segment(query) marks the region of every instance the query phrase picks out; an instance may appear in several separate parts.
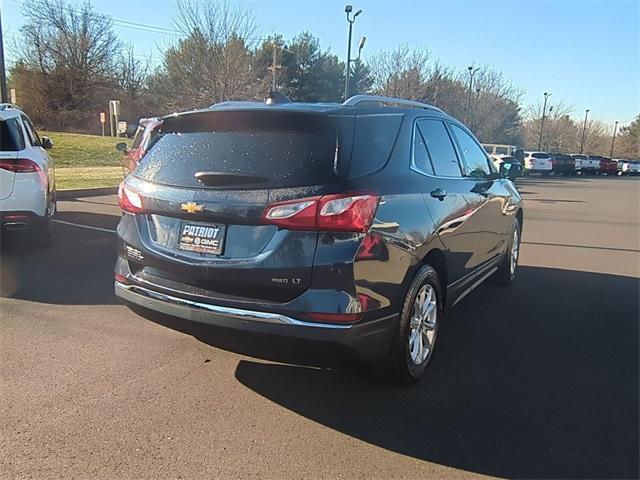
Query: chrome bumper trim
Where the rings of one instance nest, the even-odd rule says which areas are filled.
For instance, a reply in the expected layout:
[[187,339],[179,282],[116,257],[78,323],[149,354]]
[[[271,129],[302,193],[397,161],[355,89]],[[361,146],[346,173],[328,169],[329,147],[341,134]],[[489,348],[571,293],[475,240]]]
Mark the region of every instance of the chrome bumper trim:
[[208,312],[216,315],[238,319],[266,323],[327,329],[339,329],[343,330],[351,328],[351,323],[346,325],[311,322],[304,321],[292,318],[282,314],[256,311],[227,307],[192,301],[168,295],[142,287],[135,285],[127,285],[117,281],[115,283],[115,295],[145,307],[147,302],[143,301],[136,301],[137,296],[166,303],[174,306],[178,308],[198,310]]

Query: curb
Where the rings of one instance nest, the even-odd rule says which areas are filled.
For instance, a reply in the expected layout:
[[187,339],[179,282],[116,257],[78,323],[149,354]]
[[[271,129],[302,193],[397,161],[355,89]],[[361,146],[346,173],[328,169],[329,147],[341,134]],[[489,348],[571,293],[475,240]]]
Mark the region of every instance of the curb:
[[56,191],[56,199],[69,199],[83,197],[89,197],[109,195],[113,195],[117,194],[118,187],[101,187],[97,188],[76,189],[72,190],[60,190]]

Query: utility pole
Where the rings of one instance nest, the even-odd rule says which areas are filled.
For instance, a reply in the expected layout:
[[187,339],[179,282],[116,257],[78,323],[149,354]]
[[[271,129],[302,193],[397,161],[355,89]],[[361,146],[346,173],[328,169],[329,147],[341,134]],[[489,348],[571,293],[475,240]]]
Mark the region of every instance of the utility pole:
[[275,42],[274,40],[273,44],[273,48],[272,65],[266,68],[272,72],[272,89],[271,87],[272,92],[276,92],[276,74],[277,70],[281,69],[283,65],[276,64],[277,60],[277,51],[276,53],[277,46]]
[[588,114],[591,110],[587,109],[585,111],[585,117],[584,121],[583,128],[581,143],[580,150],[580,154],[583,154],[586,135],[586,129]]
[[611,147],[610,156],[613,159],[615,140],[617,131],[618,121],[615,121]]
[[552,95],[548,92],[544,92],[544,100],[542,116],[539,137],[538,150],[541,150],[542,141],[543,133],[544,123],[546,112],[546,108],[548,97]]
[[0,14],[0,103],[4,103],[8,102],[7,86],[6,77],[5,65],[4,52],[4,43],[2,30],[1,11]]
[[479,67],[474,70],[472,66],[469,66],[468,69],[470,78],[469,79],[469,86],[467,104],[466,112],[465,117],[465,123],[468,123],[469,121],[471,105],[471,99],[473,87],[473,81],[474,75],[479,69]]
[[345,11],[349,25],[348,38],[348,44],[347,57],[345,77],[345,100],[349,98],[350,90],[350,81],[351,59],[351,53],[352,33],[353,25],[357,16],[361,14],[362,10],[356,11],[352,18],[350,15],[353,9],[352,5],[345,5]]

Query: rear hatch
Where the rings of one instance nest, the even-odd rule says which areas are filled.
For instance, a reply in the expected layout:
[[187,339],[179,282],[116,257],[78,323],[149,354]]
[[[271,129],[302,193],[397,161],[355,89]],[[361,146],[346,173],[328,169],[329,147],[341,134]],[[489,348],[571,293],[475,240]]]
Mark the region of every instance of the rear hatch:
[[[158,140],[126,182],[127,191],[133,192],[134,203],[140,201],[145,209],[134,217],[138,238],[146,254],[140,259],[133,244],[127,254],[132,272],[141,279],[163,286],[184,291],[185,284],[191,287],[191,293],[216,293],[237,300],[245,297],[275,302],[287,302],[300,294],[310,286],[318,231],[283,228],[265,221],[265,211],[275,203],[339,192],[342,186],[338,156],[339,130],[335,119],[322,114],[281,110],[195,112],[165,119]],[[121,232],[125,241],[132,238]]]
[[532,153],[529,162],[526,162],[529,164],[528,168],[535,170],[552,170],[552,162],[551,158],[548,154],[544,153]]
[[12,194],[14,186],[15,176],[15,171],[10,167],[17,160],[17,152],[8,152],[0,151],[0,200],[6,199]]
[[16,163],[18,156],[18,151],[25,149],[25,144],[17,118],[10,118],[3,120],[0,119],[0,200],[6,199],[11,195],[13,191],[16,172],[19,166]]
[[574,160],[568,155],[558,154],[554,154],[552,157],[553,166],[558,167],[573,168],[575,164]]

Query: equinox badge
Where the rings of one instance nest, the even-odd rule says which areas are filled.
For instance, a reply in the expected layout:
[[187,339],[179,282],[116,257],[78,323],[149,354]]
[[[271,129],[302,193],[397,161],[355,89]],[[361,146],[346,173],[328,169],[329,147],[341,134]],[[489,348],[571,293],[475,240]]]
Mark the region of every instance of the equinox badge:
[[195,213],[204,211],[205,205],[200,205],[194,202],[187,202],[181,204],[181,208],[182,210],[187,212],[188,213]]

